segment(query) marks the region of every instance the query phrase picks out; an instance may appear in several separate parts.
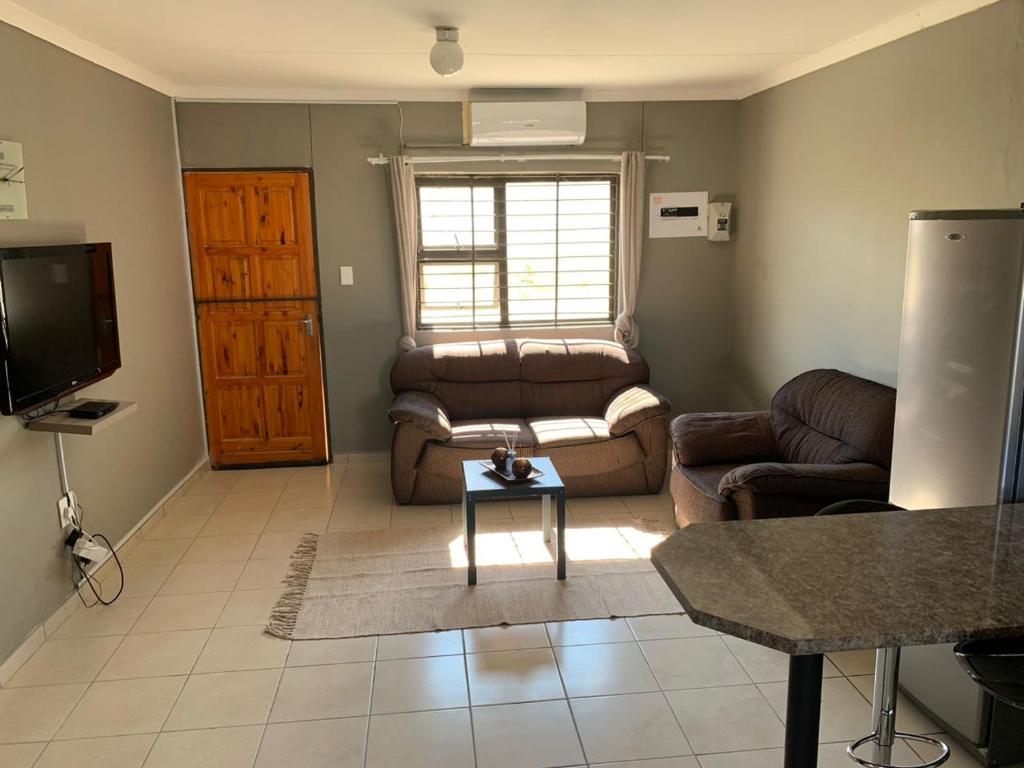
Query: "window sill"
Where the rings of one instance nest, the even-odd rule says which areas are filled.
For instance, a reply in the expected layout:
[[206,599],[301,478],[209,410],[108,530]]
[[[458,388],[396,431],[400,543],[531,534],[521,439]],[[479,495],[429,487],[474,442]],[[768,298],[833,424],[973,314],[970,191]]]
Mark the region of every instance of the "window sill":
[[597,325],[579,326],[560,328],[536,328],[472,330],[416,330],[415,341],[419,346],[442,343],[469,341],[482,341],[521,338],[530,338],[551,339],[572,338],[614,340],[614,324],[598,324]]

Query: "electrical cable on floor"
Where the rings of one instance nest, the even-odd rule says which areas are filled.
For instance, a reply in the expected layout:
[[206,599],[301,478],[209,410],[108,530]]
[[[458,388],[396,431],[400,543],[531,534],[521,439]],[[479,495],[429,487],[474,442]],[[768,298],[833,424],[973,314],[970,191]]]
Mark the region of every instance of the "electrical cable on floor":
[[[76,503],[74,511],[74,529],[65,542],[66,546],[72,549],[71,559],[79,575],[78,579],[72,571],[72,584],[78,596],[84,607],[89,608],[98,604],[108,606],[116,602],[123,592],[125,584],[125,576],[122,564],[114,547],[103,533],[89,534],[84,531],[84,520],[86,509],[80,504]],[[108,600],[102,596],[102,583],[92,577],[86,570],[82,563],[90,562],[85,558],[79,557],[74,552],[74,545],[81,538],[91,541],[100,540],[110,553],[118,569],[119,575],[119,586],[115,595]],[[87,584],[94,597],[94,602],[88,603],[82,592],[81,586],[83,581]]]
[[[112,605],[122,594],[125,584],[124,570],[115,550],[107,537],[102,534],[93,534],[91,538],[101,540],[110,552],[113,559],[118,568],[120,581],[118,590],[114,596],[108,600],[102,596],[102,584],[92,578],[82,566],[80,558],[73,556],[73,560],[82,578],[88,585],[94,596],[95,602],[88,604],[81,590],[81,580],[76,581],[73,577],[73,583],[80,600],[87,609],[97,604],[107,606]],[[100,588],[97,590],[97,583]]]

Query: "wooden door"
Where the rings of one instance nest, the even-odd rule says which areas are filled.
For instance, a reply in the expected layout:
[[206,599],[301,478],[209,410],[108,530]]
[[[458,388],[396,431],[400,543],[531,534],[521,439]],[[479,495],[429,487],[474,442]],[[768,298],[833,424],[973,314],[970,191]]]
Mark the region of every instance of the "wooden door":
[[203,173],[185,173],[185,184],[209,446],[213,466],[326,462],[329,456],[321,348],[320,317],[312,228],[309,179],[308,173]]

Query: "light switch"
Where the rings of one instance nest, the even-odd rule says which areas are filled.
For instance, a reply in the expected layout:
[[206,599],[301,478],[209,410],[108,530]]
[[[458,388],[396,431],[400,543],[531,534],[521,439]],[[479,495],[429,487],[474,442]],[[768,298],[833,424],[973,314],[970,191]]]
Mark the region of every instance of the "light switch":
[[352,266],[339,266],[340,278],[340,284],[343,286],[350,286],[354,285],[354,274]]

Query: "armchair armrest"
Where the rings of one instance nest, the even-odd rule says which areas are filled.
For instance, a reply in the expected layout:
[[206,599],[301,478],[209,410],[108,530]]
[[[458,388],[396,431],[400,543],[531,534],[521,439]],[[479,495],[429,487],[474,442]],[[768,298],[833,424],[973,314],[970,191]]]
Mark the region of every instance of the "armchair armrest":
[[770,412],[766,411],[731,413],[698,413],[679,416],[671,424],[671,434],[677,461],[684,466],[703,466],[717,464],[762,461],[772,461],[782,458],[774,436]]
[[610,434],[616,436],[626,434],[632,431],[643,422],[653,418],[667,415],[671,409],[669,401],[647,385],[633,385],[620,390],[606,406],[604,417],[608,425]]
[[818,464],[756,463],[735,468],[726,474],[719,483],[719,493],[725,496],[731,496],[743,490],[766,494],[781,494],[835,499],[854,498],[886,498],[889,486],[889,471],[879,466],[867,463]]
[[397,395],[388,410],[388,415],[394,424],[405,423],[414,425],[427,432],[431,439],[448,440],[451,436],[451,426],[448,414],[443,404],[435,396],[419,391],[404,391]]

